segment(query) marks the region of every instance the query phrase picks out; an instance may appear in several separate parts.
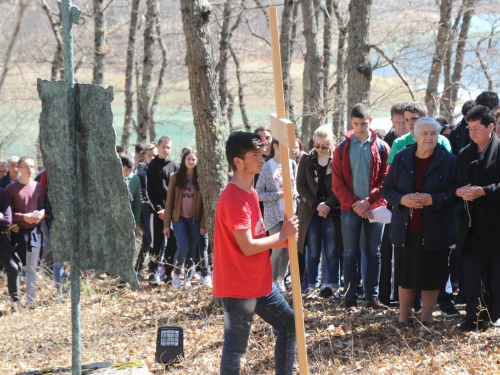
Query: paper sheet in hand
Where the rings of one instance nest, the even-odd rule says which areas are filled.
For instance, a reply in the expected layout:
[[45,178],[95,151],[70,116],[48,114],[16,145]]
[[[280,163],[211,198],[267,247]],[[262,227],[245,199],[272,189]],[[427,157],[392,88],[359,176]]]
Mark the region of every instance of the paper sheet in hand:
[[381,206],[371,211],[373,216],[373,219],[369,219],[370,223],[379,222],[377,223],[391,224],[392,212],[385,207]]

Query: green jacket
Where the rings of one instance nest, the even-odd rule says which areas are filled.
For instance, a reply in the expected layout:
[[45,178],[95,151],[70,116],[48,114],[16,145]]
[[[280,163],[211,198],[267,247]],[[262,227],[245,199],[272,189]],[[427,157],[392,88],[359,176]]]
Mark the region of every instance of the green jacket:
[[[405,148],[406,146],[414,144],[415,142],[414,136],[410,133],[408,133],[394,140],[391,149],[387,162],[387,164],[392,164],[394,158],[397,152]],[[449,140],[445,137],[439,134],[438,140],[438,144],[441,144],[448,152],[452,152],[451,146]]]
[[141,212],[141,201],[140,184],[140,180],[138,176],[131,172],[128,177],[124,177],[124,181],[126,182],[128,189],[130,205],[135,220],[135,224],[138,225],[140,220]]

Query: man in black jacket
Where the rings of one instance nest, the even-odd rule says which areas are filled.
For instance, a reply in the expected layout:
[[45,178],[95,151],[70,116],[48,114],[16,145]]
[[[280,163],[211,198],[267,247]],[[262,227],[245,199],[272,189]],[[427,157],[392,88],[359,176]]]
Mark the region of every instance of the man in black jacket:
[[401,101],[394,104],[391,108],[391,115],[392,129],[387,133],[383,139],[391,148],[394,140],[403,135],[408,134],[409,130],[404,119],[404,109],[408,103],[404,101]]
[[[163,232],[163,218],[170,176],[179,169],[179,164],[171,160],[169,156],[171,149],[171,140],[167,137],[161,137],[158,142],[158,154],[151,162],[148,167],[146,179],[146,191],[153,211],[151,227],[152,247],[150,254],[149,268],[152,273],[149,280],[151,285],[158,285],[157,271],[162,249],[164,245],[165,239]],[[171,235],[167,243],[165,250],[166,275],[168,280],[171,276],[173,259],[177,247],[175,237],[172,235],[174,230],[171,230]]]
[[491,319],[495,326],[500,326],[500,252],[499,248],[500,234],[498,227],[500,204],[500,142],[494,131],[494,116],[489,107],[483,106],[477,106],[468,113],[466,117],[472,142],[461,150],[458,156],[456,167],[449,185],[449,193],[461,201],[458,213],[458,233],[457,246],[464,263],[465,287],[467,304],[466,309],[466,319],[459,328],[463,332],[487,327],[487,321]]

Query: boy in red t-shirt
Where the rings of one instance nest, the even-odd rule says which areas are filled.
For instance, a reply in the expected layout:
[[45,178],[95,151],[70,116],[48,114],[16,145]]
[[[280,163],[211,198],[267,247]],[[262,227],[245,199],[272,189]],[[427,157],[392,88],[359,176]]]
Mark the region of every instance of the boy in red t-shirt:
[[288,247],[286,241],[297,233],[298,221],[296,216],[284,221],[282,231],[267,238],[259,204],[258,194],[252,187],[254,173],[260,173],[264,162],[261,152],[262,142],[258,135],[244,132],[235,132],[229,136],[226,145],[226,157],[234,173],[231,181],[221,195],[217,206],[214,243],[213,286],[213,296],[221,298],[224,313],[225,329],[220,374],[240,374],[240,357],[245,353],[254,312],[276,329],[275,366],[276,374],[292,374],[296,343],[295,334],[294,314],[286,301],[272,282],[272,271],[268,249]]

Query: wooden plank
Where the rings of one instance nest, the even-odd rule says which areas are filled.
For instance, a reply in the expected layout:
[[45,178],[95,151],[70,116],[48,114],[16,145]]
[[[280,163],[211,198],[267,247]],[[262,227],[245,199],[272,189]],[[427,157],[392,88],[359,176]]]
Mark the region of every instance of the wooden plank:
[[278,118],[275,114],[271,114],[270,117],[271,129],[271,133],[273,138],[277,139],[280,143],[291,149],[295,147],[295,126],[292,122],[287,119],[283,118]]
[[[277,7],[269,7],[269,16],[271,39],[272,55],[277,116],[271,115],[271,128],[273,136],[280,140],[280,146],[284,188],[284,193],[285,211],[286,217],[291,217],[294,215],[293,206],[293,201],[290,170],[290,161],[288,157],[288,150],[295,147],[295,136],[293,123],[286,119],[281,66],[280,49],[279,40]],[[288,240],[288,246],[290,265],[290,269],[292,277],[292,288],[293,306],[295,321],[296,336],[299,365],[299,373],[302,375],[308,374],[307,351],[305,337],[304,319],[297,250],[297,242],[295,237]]]

